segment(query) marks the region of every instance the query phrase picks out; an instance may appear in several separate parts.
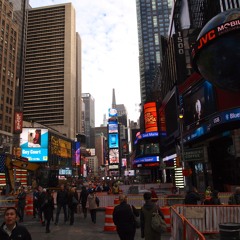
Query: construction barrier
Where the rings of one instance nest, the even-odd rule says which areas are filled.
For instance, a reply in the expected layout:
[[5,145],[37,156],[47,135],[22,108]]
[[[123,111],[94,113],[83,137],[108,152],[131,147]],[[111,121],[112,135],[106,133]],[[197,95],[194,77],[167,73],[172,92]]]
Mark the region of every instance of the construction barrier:
[[170,207],[166,206],[165,207],[161,207],[160,209],[162,212],[164,216],[164,219],[166,223],[167,227],[167,231],[170,232],[171,232],[171,222],[170,222],[171,220],[170,215],[171,217],[170,211]]
[[120,202],[119,198],[115,198],[114,201],[114,206],[116,206],[120,204]]
[[240,205],[176,205],[171,207],[177,210],[176,211],[184,217],[203,234],[212,234],[219,233],[219,224],[228,223],[240,223]]
[[25,211],[26,215],[33,215],[33,196],[29,195],[27,195],[26,198],[26,202]]
[[113,213],[114,207],[108,206],[110,207],[106,207],[105,210],[105,220],[104,231],[111,232],[116,231],[116,227],[114,223],[113,222]]
[[195,239],[200,240],[205,240],[205,239],[204,235],[200,232],[184,217],[178,213],[175,209],[171,207],[171,221],[172,225],[171,230],[171,239],[174,240],[191,240]]

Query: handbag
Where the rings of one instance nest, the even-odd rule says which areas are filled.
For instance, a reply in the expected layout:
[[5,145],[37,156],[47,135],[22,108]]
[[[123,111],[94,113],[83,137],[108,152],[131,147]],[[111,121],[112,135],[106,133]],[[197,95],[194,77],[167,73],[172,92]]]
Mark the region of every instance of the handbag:
[[73,195],[72,199],[72,203],[75,205],[79,204],[78,203],[78,201]]
[[136,228],[140,228],[140,217],[136,216],[133,209],[133,206],[131,206],[131,208],[134,218],[135,226]]
[[157,210],[156,212],[154,212],[152,213],[151,226],[154,231],[160,233],[166,232],[167,230],[167,226],[165,221],[159,214]]
[[96,195],[95,200],[97,207],[99,207],[100,203],[100,201],[98,197]]

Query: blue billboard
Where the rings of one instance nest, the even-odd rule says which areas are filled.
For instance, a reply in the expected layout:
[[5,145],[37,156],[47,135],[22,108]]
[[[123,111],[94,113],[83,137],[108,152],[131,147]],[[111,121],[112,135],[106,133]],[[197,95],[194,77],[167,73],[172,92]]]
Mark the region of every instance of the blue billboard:
[[23,127],[22,132],[20,135],[20,140],[21,156],[27,158],[29,162],[47,162],[48,160],[48,129],[36,128],[24,128]]
[[108,135],[109,148],[119,148],[119,144],[118,133],[116,133],[112,134],[114,133]]

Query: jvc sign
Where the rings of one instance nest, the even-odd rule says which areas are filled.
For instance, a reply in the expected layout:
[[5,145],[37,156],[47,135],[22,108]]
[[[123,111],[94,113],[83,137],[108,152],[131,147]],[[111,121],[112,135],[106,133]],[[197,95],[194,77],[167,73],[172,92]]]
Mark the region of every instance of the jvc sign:
[[184,161],[203,161],[204,159],[204,149],[202,148],[193,148],[189,149],[185,149],[184,154]]

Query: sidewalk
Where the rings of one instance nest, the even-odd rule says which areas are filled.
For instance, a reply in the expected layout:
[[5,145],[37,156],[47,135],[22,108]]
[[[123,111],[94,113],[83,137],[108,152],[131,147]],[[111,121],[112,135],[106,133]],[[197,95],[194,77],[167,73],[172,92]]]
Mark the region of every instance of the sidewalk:
[[[73,226],[70,226],[68,221],[67,225],[63,223],[63,215],[61,212],[59,220],[59,225],[55,226],[53,221],[51,222],[50,229],[52,233],[45,234],[45,227],[41,226],[40,222],[30,216],[26,216],[22,225],[25,225],[31,234],[33,240],[69,240],[82,238],[85,240],[120,240],[116,232],[108,232],[104,231],[105,219],[105,211],[97,211],[97,223],[93,224],[90,219],[89,213],[87,217],[88,218],[84,219],[82,214],[75,214],[75,221]],[[137,229],[135,237],[135,240],[142,240],[141,236],[140,229]],[[161,240],[170,240],[170,233],[163,233]],[[1,215],[0,219],[2,224],[3,219]],[[54,218],[56,213],[54,212]]]

